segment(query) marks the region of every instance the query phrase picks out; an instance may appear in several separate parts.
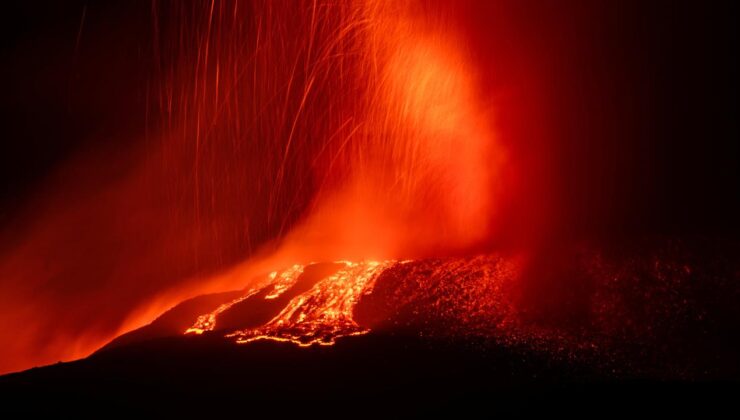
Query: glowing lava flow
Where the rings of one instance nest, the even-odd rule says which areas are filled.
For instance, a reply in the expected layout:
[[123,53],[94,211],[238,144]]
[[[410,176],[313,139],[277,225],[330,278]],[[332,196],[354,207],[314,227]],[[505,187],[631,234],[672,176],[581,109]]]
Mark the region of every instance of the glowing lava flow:
[[217,316],[234,306],[234,305],[247,299],[253,296],[259,292],[261,288],[266,287],[266,281],[272,281],[273,289],[264,299],[273,299],[277,297],[294,285],[298,278],[303,272],[304,266],[296,264],[281,273],[278,278],[277,272],[270,273],[267,280],[259,283],[251,288],[246,294],[230,302],[220,305],[217,309],[210,313],[199,316],[194,325],[185,332],[190,333],[201,334],[206,331],[211,331],[215,328]]
[[[396,263],[396,260],[359,262],[341,261],[335,262],[342,266],[338,271],[318,281],[307,291],[292,298],[279,314],[262,326],[235,331],[225,336],[235,338],[238,344],[264,339],[291,342],[300,346],[321,345],[332,345],[338,337],[364,334],[370,331],[358,325],[353,318],[354,307],[362,296],[372,293],[374,284],[380,273]],[[267,292],[263,300],[274,300],[298,283],[306,266],[297,264],[281,273],[273,272],[268,276],[267,280],[249,289],[245,295],[220,306],[213,312],[199,316],[194,325],[185,332],[198,334],[215,329],[218,315],[249,298],[254,298],[259,292]]]

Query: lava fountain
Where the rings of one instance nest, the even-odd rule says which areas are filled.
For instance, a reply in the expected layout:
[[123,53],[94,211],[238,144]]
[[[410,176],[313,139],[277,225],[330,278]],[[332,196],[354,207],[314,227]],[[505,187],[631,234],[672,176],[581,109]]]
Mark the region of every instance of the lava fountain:
[[[3,290],[4,371],[84,356],[115,336],[141,326],[186,297],[244,287],[255,275],[319,261],[350,261],[312,296],[338,312],[336,319],[313,310],[305,315],[318,329],[322,319],[352,324],[346,315],[359,292],[373,283],[363,272],[377,262],[465,252],[489,242],[505,154],[493,131],[491,107],[478,97],[478,78],[463,31],[457,31],[455,6],[437,1],[313,0],[294,2],[222,2],[213,0],[189,4],[153,1],[148,51],[153,55],[142,112],[148,128],[141,141],[128,143],[123,153],[102,147],[82,154],[60,170],[43,195],[28,205],[31,219],[20,232],[6,232],[4,242],[11,244],[0,262]],[[258,335],[283,336],[269,322]],[[344,303],[324,298],[329,291]],[[17,335],[15,325],[25,325]]]
[[[317,188],[308,211],[269,254],[246,265],[264,268],[300,262],[348,259],[339,270],[316,283],[311,289],[291,300],[281,312],[263,326],[229,334],[241,343],[267,338],[304,344],[333,344],[335,337],[366,332],[351,317],[360,296],[371,293],[374,279],[395,261],[371,261],[380,258],[403,258],[464,251],[487,239],[496,196],[496,180],[503,155],[492,130],[490,113],[485,112],[476,95],[475,73],[466,59],[465,44],[448,22],[439,20],[415,2],[354,2],[337,28],[339,41],[324,45],[307,40],[306,52],[318,47],[317,61],[309,64],[298,114],[317,112],[310,104],[306,104],[323,69],[338,66],[336,75],[353,89],[337,93],[340,108],[336,112],[343,114],[342,104],[351,110],[339,124],[344,136],[324,133],[325,142],[314,159],[318,163],[311,173]],[[301,138],[291,129],[286,143],[277,149],[280,162],[276,175],[276,189],[284,180],[291,148],[308,149],[296,141],[316,143],[322,140]],[[198,333],[214,329],[218,314],[267,286],[261,283],[236,300],[202,316],[188,331]],[[313,24],[322,27],[340,11],[335,4],[314,2],[309,8]],[[278,275],[276,270],[270,277],[279,291],[302,275],[301,264]],[[271,300],[275,293],[263,297]]]

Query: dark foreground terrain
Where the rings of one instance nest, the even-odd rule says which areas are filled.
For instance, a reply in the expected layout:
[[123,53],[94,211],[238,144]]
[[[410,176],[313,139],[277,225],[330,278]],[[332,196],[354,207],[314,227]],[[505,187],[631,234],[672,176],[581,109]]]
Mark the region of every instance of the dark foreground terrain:
[[490,416],[511,413],[643,414],[668,412],[703,415],[736,408],[739,384],[726,381],[690,382],[668,382],[657,380],[616,380],[605,378],[584,367],[562,362],[555,363],[525,352],[478,347],[474,344],[462,345],[406,337],[370,335],[341,339],[332,347],[299,348],[289,344],[264,341],[238,346],[217,337],[184,337],[155,340],[96,354],[85,360],[45,367],[2,377],[0,387],[4,410],[23,412],[43,411],[72,414],[86,412],[105,414],[131,410],[147,413],[213,413],[228,412],[247,418],[266,415],[278,417],[286,416],[348,418],[381,415],[385,417],[463,413]]

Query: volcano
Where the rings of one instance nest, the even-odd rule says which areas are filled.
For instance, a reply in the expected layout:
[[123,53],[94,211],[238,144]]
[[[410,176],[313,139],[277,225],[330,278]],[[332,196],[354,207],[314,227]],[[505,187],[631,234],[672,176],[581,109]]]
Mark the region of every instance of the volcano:
[[523,0],[152,0],[144,2],[70,0],[6,4],[0,40],[0,129],[0,386],[0,411],[111,416],[127,409],[138,415],[320,417],[472,416],[532,412],[548,415],[652,412],[657,415],[730,409],[740,376],[740,186],[738,174],[736,19],[732,2]]
[[[3,394],[22,407],[30,397],[53,402],[53,407],[78,407],[85,400],[130,407],[169,407],[177,401],[193,401],[194,409],[230,410],[233,404],[249,402],[256,412],[268,414],[288,398],[301,405],[281,408],[281,413],[306,413],[304,403],[318,410],[349,410],[368,405],[368,412],[398,408],[397,414],[422,414],[442,410],[489,410],[506,413],[529,412],[537,408],[526,405],[533,400],[561,410],[583,397],[600,404],[615,404],[623,398],[630,403],[617,409],[647,408],[663,412],[670,401],[670,410],[705,410],[708,401],[721,408],[729,385],[740,377],[739,342],[724,333],[739,329],[737,307],[738,291],[727,278],[740,272],[728,255],[689,243],[662,240],[630,245],[627,249],[641,248],[642,253],[577,249],[565,265],[542,262],[535,275],[565,276],[578,291],[531,297],[532,274],[522,270],[521,259],[497,255],[398,261],[344,261],[297,264],[259,276],[246,289],[194,297],[175,306],[146,326],[118,337],[84,360],[42,367],[0,378]],[[688,398],[683,404],[675,404],[676,395]],[[321,415],[342,415],[335,411]]]

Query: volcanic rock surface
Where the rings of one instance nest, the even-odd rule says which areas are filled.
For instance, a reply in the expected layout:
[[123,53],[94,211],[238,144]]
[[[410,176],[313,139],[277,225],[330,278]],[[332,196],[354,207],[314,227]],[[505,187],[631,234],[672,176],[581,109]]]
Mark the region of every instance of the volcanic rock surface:
[[[393,401],[416,413],[417,402],[432,400],[449,404],[498,400],[503,411],[521,409],[514,403],[525,398],[551,398],[596,383],[589,391],[598,400],[611,388],[632,393],[657,386],[665,392],[692,392],[697,380],[707,384],[698,395],[716,395],[705,390],[740,378],[738,334],[738,266],[727,247],[723,251],[677,241],[659,241],[621,249],[595,251],[584,247],[539,259],[485,255],[475,257],[394,261],[343,261],[297,265],[267,274],[243,290],[196,297],[177,305],[147,326],[119,337],[86,359],[0,377],[0,388],[21,400],[38,395],[70,403],[82,397],[129,405],[132,399],[149,404],[188,398],[226,403],[242,400],[272,402],[284,400],[329,401]],[[669,387],[665,380],[679,380]]]

